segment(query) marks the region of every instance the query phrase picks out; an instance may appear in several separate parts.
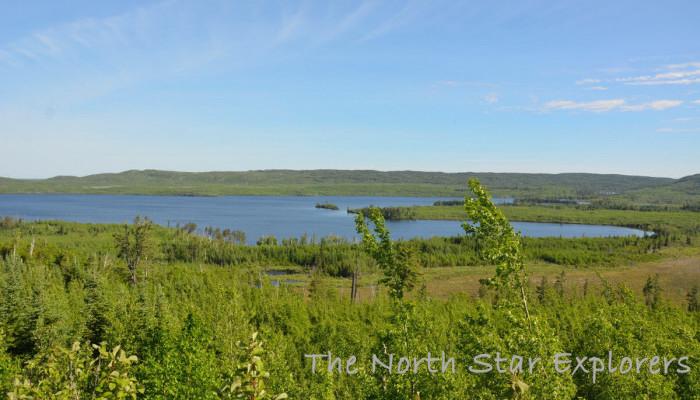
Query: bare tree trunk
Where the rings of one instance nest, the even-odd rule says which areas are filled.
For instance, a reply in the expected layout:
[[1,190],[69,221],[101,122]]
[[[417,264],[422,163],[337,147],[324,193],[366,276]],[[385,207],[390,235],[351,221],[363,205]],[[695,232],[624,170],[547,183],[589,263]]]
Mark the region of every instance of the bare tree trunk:
[[131,264],[128,266],[130,273],[131,283],[134,285],[138,284],[137,283],[137,274],[136,265]]
[[359,274],[357,269],[356,268],[353,272],[352,278],[351,293],[351,302],[354,303],[357,301],[357,284],[358,276]]

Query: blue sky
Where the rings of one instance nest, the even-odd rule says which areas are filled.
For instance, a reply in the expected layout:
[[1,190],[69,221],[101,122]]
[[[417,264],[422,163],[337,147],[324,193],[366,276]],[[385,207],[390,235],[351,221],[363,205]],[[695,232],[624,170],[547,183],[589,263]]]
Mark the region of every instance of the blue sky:
[[65,174],[75,175],[147,168],[193,171],[284,168],[301,169],[324,168],[402,170],[545,172],[597,172],[679,177],[700,171],[700,1],[541,1],[293,2],[167,1],[145,2],[123,1],[2,1],[0,5],[0,176],[37,178]]

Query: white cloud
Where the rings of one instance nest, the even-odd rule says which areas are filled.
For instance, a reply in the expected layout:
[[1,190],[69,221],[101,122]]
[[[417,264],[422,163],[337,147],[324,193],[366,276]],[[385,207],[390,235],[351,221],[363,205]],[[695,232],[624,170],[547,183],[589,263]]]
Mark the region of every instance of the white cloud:
[[0,50],[0,63],[3,63],[8,65],[12,67],[16,67],[20,65],[19,64],[13,55],[8,51],[1,49]]
[[656,132],[661,133],[696,133],[700,132],[700,128],[677,128],[663,127],[657,129]]
[[[700,83],[700,69],[690,69],[692,70],[666,72],[653,75],[647,75],[631,77],[619,78],[614,81],[628,85],[686,85]],[[692,63],[687,64],[687,66],[692,66]],[[681,68],[679,63],[678,68]]]
[[586,85],[599,83],[602,81],[599,79],[588,78],[580,80],[579,80],[575,82],[577,85]]
[[276,45],[292,40],[301,33],[306,23],[306,16],[303,10],[299,9],[298,11],[292,14],[284,16],[282,23],[277,33],[275,40]]
[[[588,89],[595,90],[605,90],[604,83],[614,83],[626,85],[646,86],[657,85],[685,85],[700,84],[700,61],[698,62],[691,62],[666,65],[656,69],[663,71],[658,73],[653,74],[630,76],[604,80],[598,79],[588,78],[576,81],[576,85],[596,85]],[[619,73],[623,70],[615,71],[606,71],[609,73]]]
[[404,6],[387,19],[382,22],[375,28],[367,33],[361,40],[362,41],[371,40],[389,33],[411,23],[415,20],[427,16],[427,12],[429,9],[417,2],[407,2]]
[[695,104],[700,105],[700,100],[691,101],[693,102],[691,103]]
[[700,62],[689,62],[687,63],[683,63],[667,65],[664,67],[667,69],[678,69],[695,67],[700,68]]
[[455,80],[442,80],[437,82],[433,85],[438,86],[442,86],[455,87],[460,85],[460,82]]
[[499,86],[495,84],[487,82],[475,81],[450,80],[449,80],[440,80],[433,83],[432,87],[468,87],[489,88],[493,88]]
[[561,100],[551,101],[545,104],[545,109],[550,110],[580,110],[594,112],[607,112],[624,105],[626,100],[620,99],[611,99],[609,100],[601,100],[589,102],[579,102],[568,100]]
[[347,14],[334,24],[334,27],[329,31],[318,38],[319,43],[324,43],[329,41],[344,33],[349,31],[368,16],[378,4],[370,1],[363,1],[359,6]]
[[545,104],[545,110],[577,110],[593,112],[606,112],[616,110],[627,112],[636,112],[650,110],[659,111],[669,109],[681,105],[683,102],[679,100],[659,100],[645,103],[635,104],[629,104],[623,99],[610,99],[606,100],[600,100],[588,102],[578,102],[570,100],[561,100],[551,101]]
[[638,81],[628,82],[623,84],[630,85],[683,85],[700,84],[700,78],[696,78],[694,79],[687,79],[665,80],[660,80]]
[[625,105],[620,108],[623,111],[639,111],[652,110],[659,111],[668,109],[676,107],[682,104],[684,101],[676,100],[659,100],[651,102],[632,105]]
[[497,93],[490,93],[483,97],[483,99],[484,101],[489,104],[494,104],[498,102],[499,101],[499,97]]

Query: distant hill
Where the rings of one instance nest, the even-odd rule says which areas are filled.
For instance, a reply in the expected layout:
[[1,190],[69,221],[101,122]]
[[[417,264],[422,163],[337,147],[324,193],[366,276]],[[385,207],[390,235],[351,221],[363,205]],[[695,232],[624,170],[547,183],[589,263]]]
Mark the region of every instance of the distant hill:
[[675,190],[681,191],[686,193],[700,195],[700,174],[696,174],[690,176],[684,177],[675,182],[671,186]]
[[618,194],[678,186],[683,189],[687,185],[695,187],[697,178],[689,177],[678,180],[667,178],[605,174],[571,173],[555,174],[503,173],[454,173],[407,171],[339,170],[265,170],[234,172],[181,172],[154,170],[131,170],[123,172],[90,175],[82,177],[62,176],[39,180],[0,178],[0,193],[73,193],[130,194],[211,195],[371,195],[436,196],[462,196],[465,192],[467,179],[477,177],[498,196],[536,197],[585,197]]
[[662,204],[685,204],[700,205],[700,174],[696,174],[681,178],[670,183],[658,186],[637,189],[626,192],[623,197],[635,203]]

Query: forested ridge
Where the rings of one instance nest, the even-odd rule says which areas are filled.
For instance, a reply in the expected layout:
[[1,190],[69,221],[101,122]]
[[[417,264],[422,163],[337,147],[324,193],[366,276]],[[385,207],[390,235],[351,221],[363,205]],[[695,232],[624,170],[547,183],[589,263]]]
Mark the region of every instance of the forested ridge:
[[478,178],[497,195],[522,197],[543,196],[562,197],[586,197],[627,193],[634,193],[641,199],[645,199],[651,193],[663,192],[670,202],[688,195],[689,191],[698,189],[695,181],[666,178],[604,174],[573,173],[551,174],[465,172],[455,173],[412,171],[334,170],[265,170],[251,171],[183,172],[152,170],[131,170],[118,173],[95,174],[81,177],[71,176],[61,176],[45,179],[16,179],[0,178],[0,193],[98,193],[131,194],[218,195],[250,194],[267,195],[305,195],[462,196],[465,182],[471,178]]

